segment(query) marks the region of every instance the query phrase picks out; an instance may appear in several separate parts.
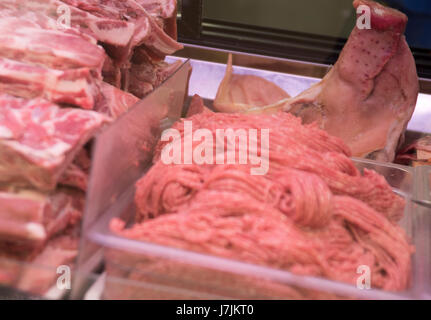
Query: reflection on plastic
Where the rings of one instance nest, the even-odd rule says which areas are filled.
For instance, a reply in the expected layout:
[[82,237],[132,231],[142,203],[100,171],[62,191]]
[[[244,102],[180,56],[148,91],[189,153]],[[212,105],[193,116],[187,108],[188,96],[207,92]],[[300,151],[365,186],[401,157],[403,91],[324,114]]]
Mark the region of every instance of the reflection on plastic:
[[97,137],[93,158],[85,216],[84,229],[98,216],[107,210],[110,205],[114,203],[119,196],[133,185],[152,164],[152,152],[163,130],[170,126],[181,117],[185,98],[188,79],[191,69],[189,62],[186,62],[162,85],[122,116],[110,127]]
[[[152,163],[153,150],[164,129],[168,128],[181,117],[188,88],[188,82],[191,72],[191,63],[187,60],[160,86],[133,107],[97,137],[93,150],[92,163],[84,217],[81,242],[78,263],[80,274],[86,274],[93,271],[97,264],[95,257],[98,248],[87,241],[86,234],[91,224],[122,196],[133,190],[135,182],[148,170]],[[85,279],[77,275],[74,279],[72,296],[79,295]]]

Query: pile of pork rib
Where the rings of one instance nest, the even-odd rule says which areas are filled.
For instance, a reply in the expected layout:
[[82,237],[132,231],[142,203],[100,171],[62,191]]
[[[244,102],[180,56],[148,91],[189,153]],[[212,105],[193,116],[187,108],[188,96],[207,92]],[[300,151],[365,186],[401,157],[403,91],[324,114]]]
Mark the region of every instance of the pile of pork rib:
[[48,289],[51,271],[35,270],[30,267],[17,268],[12,261],[36,262],[32,265],[56,266],[69,263],[76,257],[79,234],[79,224],[82,214],[90,162],[88,142],[101,127],[112,121],[165,80],[179,65],[165,63],[164,58],[182,47],[176,40],[176,0],[1,0],[0,7],[0,284],[13,285],[25,290],[41,293]]

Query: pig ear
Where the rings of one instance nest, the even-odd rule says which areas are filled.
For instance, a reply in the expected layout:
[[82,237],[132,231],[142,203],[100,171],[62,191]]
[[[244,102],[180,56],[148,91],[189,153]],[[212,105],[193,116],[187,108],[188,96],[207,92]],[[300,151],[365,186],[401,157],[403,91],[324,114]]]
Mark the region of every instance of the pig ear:
[[229,54],[228,59],[225,75],[222,81],[219,86],[214,103],[214,107],[217,111],[224,112],[234,112],[228,110],[235,110],[234,102],[229,99],[230,91],[229,89],[231,82],[233,72],[232,61],[232,54]]
[[255,113],[259,113],[259,109],[264,109],[268,111],[277,111],[281,108],[272,108],[275,106],[284,104],[285,100],[290,97],[285,91],[273,83],[263,78],[253,75],[238,75],[233,73],[232,60],[232,56],[230,53],[226,70],[225,76],[220,85],[214,103],[214,107],[216,111],[230,113],[241,112],[245,112],[251,109],[257,109]]

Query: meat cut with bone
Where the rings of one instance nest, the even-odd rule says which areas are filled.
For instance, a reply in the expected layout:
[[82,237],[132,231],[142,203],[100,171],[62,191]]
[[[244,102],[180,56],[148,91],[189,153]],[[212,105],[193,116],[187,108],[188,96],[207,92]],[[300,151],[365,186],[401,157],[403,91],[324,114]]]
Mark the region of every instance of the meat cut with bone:
[[96,80],[90,68],[85,68],[62,70],[58,70],[36,65],[21,62],[4,58],[0,58],[0,92],[29,99],[34,98],[43,98],[53,102],[79,106],[85,109],[93,109],[99,94]]
[[[105,18],[121,23],[126,21],[134,26],[134,32],[129,41],[125,44],[120,45],[104,40],[100,37],[96,37],[101,43],[109,56],[103,68],[103,74],[107,82],[141,98],[150,92],[164,80],[164,76],[171,70],[175,69],[175,65],[170,68],[163,61],[165,57],[184,47],[176,41],[176,0],[156,1],[143,0],[139,1],[131,0],[116,1],[108,0],[60,0],[73,8],[101,19]],[[144,74],[157,79],[145,80],[141,79]],[[81,30],[85,33],[89,28]],[[144,61],[140,58],[145,55]]]
[[18,185],[33,186],[46,191],[55,188],[58,180],[80,149],[103,124],[107,122],[107,118],[103,115],[95,112],[78,109],[66,108],[62,109],[51,103],[40,99],[32,100],[19,99],[6,95],[1,95],[0,103],[0,183],[13,183]]
[[[121,86],[130,78],[132,65],[138,68],[135,74],[143,79],[133,83],[133,90],[144,95],[151,91],[176,70],[177,64],[170,66],[164,63],[165,55],[183,47],[176,41],[176,0],[141,1],[129,0],[0,0],[0,124],[0,283],[38,294],[45,293],[57,278],[56,267],[65,264],[72,267],[77,254],[79,231],[90,167],[91,139],[103,125],[112,122],[140,99],[123,90],[132,86]],[[80,107],[91,111],[70,107]]]
[[43,295],[55,282],[59,275],[51,270],[57,270],[58,266],[65,265],[73,267],[75,259],[78,253],[79,235],[79,230],[76,226],[67,229],[64,233],[55,236],[45,243],[45,247],[38,248],[31,254],[26,256],[18,255],[16,253],[0,253],[0,282],[7,285],[15,286],[20,290],[38,295]]
[[[86,34],[87,34],[102,42],[117,46],[125,46],[129,44],[135,32],[135,28],[134,24],[124,21],[120,21],[116,19],[112,19],[105,17],[97,16],[80,9],[73,6],[69,6],[71,17],[71,27],[75,28]],[[4,8],[12,10],[17,10],[25,15],[30,11],[44,15],[54,20],[54,28],[58,31],[58,24],[57,22],[59,18],[58,9],[66,4],[59,0],[2,0],[0,4],[0,8]]]
[[162,56],[172,54],[176,51],[182,49],[182,45],[177,42],[167,34],[164,31],[154,20],[154,19],[141,5],[134,0],[117,1],[95,0],[61,0],[65,3],[94,15],[111,19],[123,21],[126,16],[135,26],[135,32],[128,46],[122,48],[110,47],[111,54],[115,55],[117,60],[123,63],[130,59],[134,48],[143,45],[150,49],[155,53]]
[[149,13],[154,16],[159,17],[164,19],[168,19],[173,17],[176,16],[177,9],[177,5],[175,0],[136,0],[136,2],[140,5]]
[[87,39],[77,34],[67,33],[56,30],[50,30],[42,29],[31,21],[23,22],[22,17],[3,17],[0,21],[0,29],[4,32],[0,36],[0,56],[4,58],[14,59],[19,58],[19,61],[33,63],[56,69],[64,69],[84,67],[100,71],[106,54],[101,47],[94,44],[89,43]]
[[177,16],[177,5],[176,0],[137,0],[138,3],[150,14],[155,17],[158,22],[163,28],[163,29],[171,38],[176,39],[177,37],[177,26],[176,22]]
[[0,213],[0,239],[8,241],[14,240],[23,243],[27,242],[30,243],[30,248],[34,247],[36,249],[51,236],[76,223],[81,218],[85,196],[82,192],[65,189],[60,189],[50,194],[31,190],[0,190],[0,203],[2,209]]

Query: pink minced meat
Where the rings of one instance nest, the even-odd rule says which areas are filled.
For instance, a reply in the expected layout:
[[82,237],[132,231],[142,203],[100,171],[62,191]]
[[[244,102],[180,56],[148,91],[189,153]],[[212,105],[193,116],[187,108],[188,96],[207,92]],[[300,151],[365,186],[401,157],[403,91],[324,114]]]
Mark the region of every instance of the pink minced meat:
[[[193,121],[193,129],[206,128],[210,130],[230,128],[277,128],[270,131],[270,168],[267,175],[252,176],[249,165],[165,165],[156,155],[154,167],[137,183],[135,201],[138,209],[136,218],[138,222],[127,230],[123,221],[115,218],[111,223],[111,229],[117,234],[125,237],[287,270],[297,274],[319,276],[334,280],[355,284],[358,278],[357,269],[360,265],[368,265],[371,270],[372,287],[398,291],[406,289],[410,282],[412,249],[404,231],[396,224],[403,214],[404,200],[393,193],[385,179],[374,171],[366,170],[361,174],[348,157],[350,152],[340,139],[330,136],[313,125],[302,126],[299,119],[287,114],[267,115],[250,115],[201,113],[186,120]],[[179,130],[184,126],[180,122],[173,126]],[[165,145],[159,144],[158,151]]]

